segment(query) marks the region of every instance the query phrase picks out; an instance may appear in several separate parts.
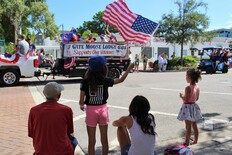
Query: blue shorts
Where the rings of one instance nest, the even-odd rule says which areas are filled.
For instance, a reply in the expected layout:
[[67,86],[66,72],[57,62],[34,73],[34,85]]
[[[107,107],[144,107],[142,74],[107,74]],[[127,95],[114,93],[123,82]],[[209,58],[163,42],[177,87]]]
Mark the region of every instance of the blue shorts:
[[121,149],[121,155],[127,155],[131,146],[131,144],[129,144],[125,146]]
[[75,149],[78,144],[78,142],[76,138],[70,134],[68,135],[69,137],[70,143],[71,143],[74,149],[75,151]]

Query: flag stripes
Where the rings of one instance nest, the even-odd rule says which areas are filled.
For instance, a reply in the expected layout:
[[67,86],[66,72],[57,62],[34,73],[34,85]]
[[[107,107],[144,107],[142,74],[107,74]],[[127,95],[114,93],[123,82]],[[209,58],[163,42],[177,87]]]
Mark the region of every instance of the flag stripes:
[[[152,34],[147,34],[143,32],[133,29],[132,27],[137,18],[140,17],[141,19],[141,16],[134,13],[130,11],[130,10],[126,4],[123,0],[119,0],[117,1],[112,3],[106,6],[103,17],[103,21],[106,22],[112,26],[118,27],[117,28],[120,34],[124,39],[126,41],[133,41],[142,44],[146,44],[146,42],[150,39],[151,35]],[[141,25],[139,27],[143,26],[145,30],[147,26],[147,25],[142,26],[140,22],[139,24]],[[143,22],[143,24],[147,24],[148,22]],[[156,25],[157,25],[154,30],[158,27],[158,26],[157,22]],[[139,25],[135,26],[138,27],[138,26]],[[151,22],[150,20],[148,21]]]
[[67,69],[68,69],[74,65],[76,59],[74,58],[76,57],[72,57],[70,58],[66,58],[64,65],[64,68]]

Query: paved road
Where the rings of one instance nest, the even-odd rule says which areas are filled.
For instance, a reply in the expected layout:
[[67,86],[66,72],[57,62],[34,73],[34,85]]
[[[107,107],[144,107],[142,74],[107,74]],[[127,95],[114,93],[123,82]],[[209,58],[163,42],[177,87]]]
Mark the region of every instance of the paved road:
[[[157,143],[161,143],[171,139],[177,139],[183,135],[184,124],[176,119],[177,114],[181,105],[181,101],[179,97],[179,93],[182,92],[187,84],[185,80],[185,72],[173,72],[159,73],[142,72],[138,73],[131,73],[124,83],[115,86],[109,89],[110,96],[108,102],[110,118],[109,133],[109,137],[110,147],[112,148],[117,145],[116,136],[116,129],[111,125],[112,121],[123,115],[129,114],[127,108],[130,102],[135,95],[144,95],[150,101],[151,107],[151,111],[155,116],[156,120],[158,137],[157,138]],[[199,102],[198,102],[204,116],[211,120],[216,128],[226,124],[231,123],[232,117],[231,113],[232,107],[231,108],[232,88],[232,70],[229,70],[229,74],[221,74],[207,75],[203,74],[202,79],[199,83],[201,91]],[[72,108],[74,112],[75,131],[81,147],[87,153],[87,135],[84,121],[85,113],[80,110],[78,104],[79,97],[80,79],[70,79],[62,77],[58,77],[54,80],[64,85],[65,90],[62,94],[60,102],[64,103]],[[27,84],[31,85],[31,91],[37,92],[37,103],[43,102],[42,94],[42,90],[45,83],[53,80],[50,76],[46,82],[38,82],[36,78],[28,79],[32,82],[21,82],[22,85]],[[97,147],[100,152],[100,140],[97,131]],[[199,125],[201,132],[204,132],[204,125],[202,121]]]

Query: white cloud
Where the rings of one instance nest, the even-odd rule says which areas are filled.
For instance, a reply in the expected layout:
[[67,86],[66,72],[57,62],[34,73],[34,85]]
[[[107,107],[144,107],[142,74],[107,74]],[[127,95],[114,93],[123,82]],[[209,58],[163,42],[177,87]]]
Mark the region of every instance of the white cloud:
[[229,18],[227,19],[228,20],[223,23],[218,22],[215,24],[210,24],[208,30],[207,28],[208,31],[218,29],[223,29],[221,28],[227,29],[231,29],[232,27],[232,13],[230,13],[229,16]]
[[[232,28],[232,20],[231,18],[230,21],[227,22],[229,28]],[[232,14],[230,14],[230,17],[232,18]]]
[[211,25],[209,29],[211,30],[225,28],[225,29],[229,29],[232,28],[232,14],[229,14],[229,18],[227,19],[228,20],[223,23],[219,23],[219,22],[214,25]]
[[222,24],[224,25],[218,25],[208,26],[210,27],[206,30],[208,31],[220,29],[227,29],[231,27],[227,24]]

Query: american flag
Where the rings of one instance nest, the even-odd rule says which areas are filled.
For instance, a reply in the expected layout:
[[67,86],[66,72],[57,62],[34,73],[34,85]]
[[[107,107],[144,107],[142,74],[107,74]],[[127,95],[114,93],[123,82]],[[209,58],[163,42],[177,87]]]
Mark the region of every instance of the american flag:
[[157,29],[159,25],[159,24],[132,12],[131,12],[126,4],[123,0],[118,0],[106,6],[103,17],[103,21],[106,22],[112,26],[118,27],[117,28],[120,34],[124,39],[125,41],[129,42],[131,41],[136,42],[142,44],[146,44],[148,40],[149,40],[151,36]]
[[67,69],[68,69],[74,65],[76,59],[74,58],[76,57],[68,57],[70,58],[66,58],[64,64],[64,68]]

